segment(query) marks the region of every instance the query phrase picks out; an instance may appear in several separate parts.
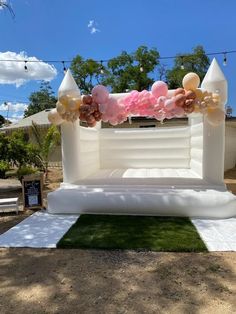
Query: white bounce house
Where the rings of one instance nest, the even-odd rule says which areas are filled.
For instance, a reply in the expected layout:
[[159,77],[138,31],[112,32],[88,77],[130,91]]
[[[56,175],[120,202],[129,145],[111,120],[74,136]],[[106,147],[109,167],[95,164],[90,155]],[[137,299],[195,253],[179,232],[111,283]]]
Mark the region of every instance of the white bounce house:
[[[236,216],[236,197],[226,189],[224,182],[224,140],[225,122],[213,127],[201,113],[193,113],[188,115],[188,126],[184,126],[147,129],[113,128],[102,129],[100,122],[93,128],[81,127],[78,119],[73,123],[64,121],[61,125],[63,176],[63,182],[58,190],[48,194],[48,212],[55,214],[77,214],[81,213],[173,216],[180,216],[214,218],[224,218]],[[202,83],[201,88],[210,92],[218,92],[220,96],[220,106],[223,110],[227,99],[227,82],[215,59],[214,59]],[[117,98],[123,97],[125,94],[112,94]]]

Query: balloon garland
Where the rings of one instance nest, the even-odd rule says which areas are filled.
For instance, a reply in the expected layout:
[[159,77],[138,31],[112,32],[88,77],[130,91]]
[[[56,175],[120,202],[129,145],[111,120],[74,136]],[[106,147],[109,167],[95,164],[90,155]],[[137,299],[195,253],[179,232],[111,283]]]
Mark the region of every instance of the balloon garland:
[[168,87],[166,83],[162,81],[157,81],[151,86],[151,91],[143,90],[141,92],[134,90],[122,98],[118,99],[110,95],[106,87],[99,84],[93,88],[90,95],[85,95],[81,97],[79,90],[68,90],[60,92],[60,88],[56,111],[53,109],[49,114],[48,119],[55,124],[59,124],[64,120],[73,122],[79,119],[87,123],[88,127],[94,127],[98,121],[108,122],[112,125],[120,124],[127,120],[129,116],[135,115],[151,117],[161,121],[167,119],[183,117],[194,112],[200,112],[204,114],[209,124],[216,126],[223,122],[226,113],[219,107],[220,99],[219,94],[205,91],[199,89],[200,79],[198,75],[194,73],[189,73],[184,76],[182,83],[183,88],[177,88],[176,90],[168,91]]

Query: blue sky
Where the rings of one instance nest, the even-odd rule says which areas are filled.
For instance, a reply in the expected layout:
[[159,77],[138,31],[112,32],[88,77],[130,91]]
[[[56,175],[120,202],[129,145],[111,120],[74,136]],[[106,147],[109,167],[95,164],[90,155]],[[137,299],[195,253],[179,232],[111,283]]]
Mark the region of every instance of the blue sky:
[[[141,45],[145,45],[151,48],[155,46],[162,56],[176,55],[178,53],[189,53],[195,45],[202,44],[207,52],[231,50],[236,50],[236,0],[198,0],[194,1],[184,0],[121,0],[117,1],[111,0],[66,0],[10,0],[15,14],[14,20],[7,11],[0,10],[0,56],[15,56],[24,51],[28,57],[34,57],[41,60],[71,60],[75,55],[79,54],[85,58],[92,58],[98,60],[115,57],[123,51],[132,52]],[[39,89],[39,81],[33,80],[23,83],[23,79],[28,75],[35,79],[46,78],[50,78],[56,74],[54,69],[45,65],[40,70],[29,66],[28,74],[24,72],[24,64],[14,64],[19,86],[15,86],[16,80],[1,67],[0,72],[0,109],[4,109],[2,103],[6,101],[11,103],[9,116],[11,116],[13,121],[22,115],[30,93]],[[236,116],[236,54],[227,55],[227,66],[223,68],[223,55],[216,56],[229,83],[229,93],[228,104],[232,106]],[[56,92],[63,77],[62,64],[56,65],[57,74],[50,84]],[[171,61],[163,61],[166,65],[171,65]],[[13,84],[3,84],[7,80]],[[0,114],[6,115],[6,112],[0,111]],[[94,21],[89,27],[89,21]],[[9,50],[12,54],[6,54]],[[5,78],[1,80],[2,74]]]

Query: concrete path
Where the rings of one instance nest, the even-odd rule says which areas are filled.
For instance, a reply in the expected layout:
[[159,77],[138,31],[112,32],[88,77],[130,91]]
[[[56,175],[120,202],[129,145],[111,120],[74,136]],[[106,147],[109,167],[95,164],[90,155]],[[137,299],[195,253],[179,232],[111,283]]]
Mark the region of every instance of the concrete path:
[[228,219],[191,219],[192,223],[194,224],[202,239],[206,245],[209,251],[236,251],[236,218],[230,218]]
[[52,215],[42,211],[41,212],[37,212],[32,215],[0,236],[0,247],[18,247],[41,248],[56,248],[57,243],[68,230],[76,221],[80,215]]

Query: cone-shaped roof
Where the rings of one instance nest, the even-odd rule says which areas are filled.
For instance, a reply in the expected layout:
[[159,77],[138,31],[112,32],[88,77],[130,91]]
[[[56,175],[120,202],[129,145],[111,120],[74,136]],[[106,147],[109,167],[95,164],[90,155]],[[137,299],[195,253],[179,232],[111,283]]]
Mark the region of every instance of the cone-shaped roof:
[[58,90],[58,93],[59,95],[67,91],[69,91],[73,90],[79,92],[79,89],[71,73],[70,69],[68,69],[64,77]]
[[202,82],[202,85],[204,85],[204,83],[213,82],[226,81],[226,79],[218,63],[215,58],[214,58]]
[[209,92],[218,93],[219,93],[221,101],[221,105],[223,109],[224,108],[224,104],[226,104],[227,100],[227,81],[220,67],[215,58],[214,58],[202,82],[201,87]]

